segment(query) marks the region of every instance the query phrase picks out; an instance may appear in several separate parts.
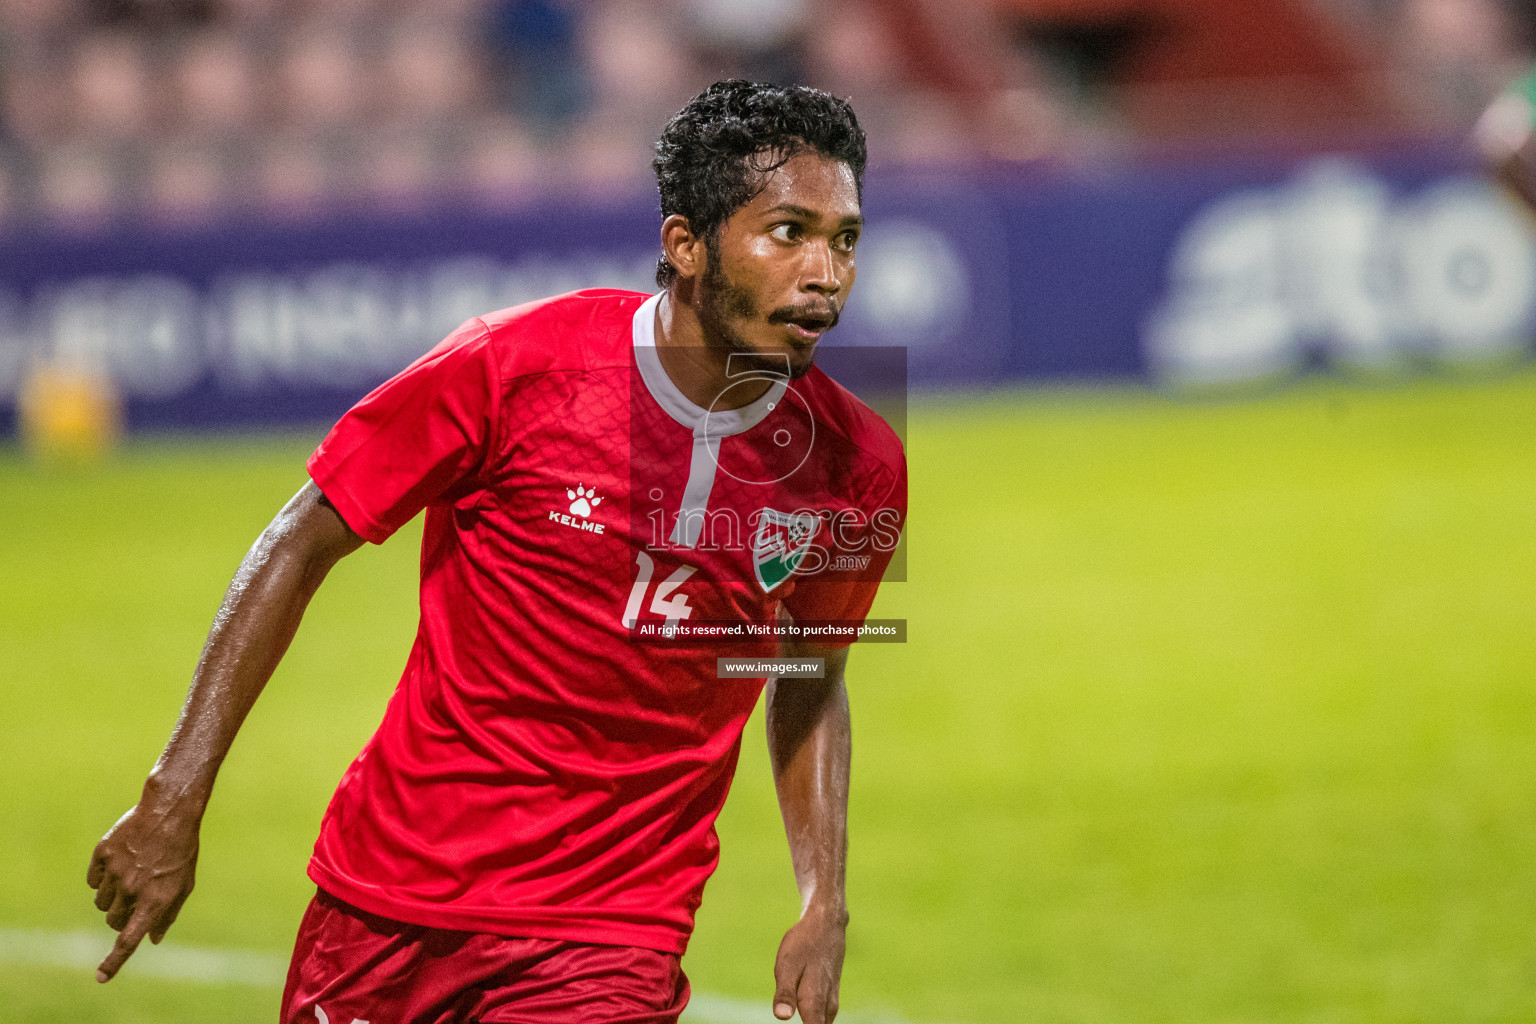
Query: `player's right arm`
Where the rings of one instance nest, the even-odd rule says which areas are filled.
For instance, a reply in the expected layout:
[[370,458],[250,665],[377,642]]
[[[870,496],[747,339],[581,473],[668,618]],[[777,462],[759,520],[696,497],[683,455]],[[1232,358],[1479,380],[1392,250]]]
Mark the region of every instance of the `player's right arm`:
[[289,645],[309,601],[333,565],[365,540],[379,544],[448,490],[474,478],[497,443],[503,373],[489,326],[478,318],[466,322],[434,348],[358,402],[333,428],[307,462],[311,480],[282,510],[247,553],[215,619],[177,725],[145,785],[141,799],[103,838],[92,858],[87,879],[110,926],[121,933],[97,974],[101,982],[112,978],[146,935],[159,942],[192,889],[200,823],[218,770],[242,722]]
[[113,978],[146,934],[158,944],[193,888],[200,823],[219,769],[243,721],[291,642],[309,601],[335,563],[363,543],[312,481],[306,484],[265,529],[242,561],[214,620],[175,729],[143,787],[141,798],[102,839],[93,853],[86,881],[96,891],[95,904],[119,935],[112,950],[98,968],[98,982]]

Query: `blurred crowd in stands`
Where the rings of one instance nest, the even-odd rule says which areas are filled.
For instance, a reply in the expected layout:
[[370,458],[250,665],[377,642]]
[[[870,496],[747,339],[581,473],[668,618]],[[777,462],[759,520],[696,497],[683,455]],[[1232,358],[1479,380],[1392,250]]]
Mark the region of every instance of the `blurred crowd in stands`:
[[1455,133],[1529,61],[1530,39],[1514,0],[481,0],[0,0],[0,225],[42,221],[86,226],[126,219],[195,223],[217,216],[305,217],[335,208],[413,208],[445,200],[515,204],[547,188],[644,188],[651,144],[665,119],[689,96],[717,77],[744,77],[819,85],[852,99],[870,134],[874,162],[1096,162],[1152,148],[1278,138]]

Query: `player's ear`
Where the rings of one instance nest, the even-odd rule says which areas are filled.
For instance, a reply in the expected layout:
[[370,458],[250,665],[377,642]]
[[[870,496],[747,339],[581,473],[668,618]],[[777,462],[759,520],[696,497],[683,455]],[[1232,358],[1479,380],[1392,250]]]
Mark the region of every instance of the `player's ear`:
[[703,238],[694,233],[686,217],[673,213],[664,219],[661,230],[661,241],[664,254],[680,278],[693,278],[702,272],[705,256]]

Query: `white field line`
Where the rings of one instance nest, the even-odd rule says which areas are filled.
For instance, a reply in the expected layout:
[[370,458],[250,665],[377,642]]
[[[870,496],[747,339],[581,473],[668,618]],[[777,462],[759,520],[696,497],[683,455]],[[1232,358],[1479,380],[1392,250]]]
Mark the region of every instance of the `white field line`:
[[[286,977],[287,956],[242,951],[202,949],[169,943],[155,946],[145,940],[124,970],[141,976],[191,982],[281,987]],[[94,969],[112,948],[113,933],[106,930],[54,931],[0,928],[0,962],[89,970],[94,982]]]
[[[281,988],[285,979],[289,957],[271,953],[191,947],[168,942],[158,946],[145,941],[124,968],[124,975],[206,984],[226,984]],[[94,985],[94,969],[111,948],[113,934],[106,929],[64,931],[0,928],[0,964],[21,964],[43,967],[76,969],[87,973]],[[780,1024],[770,1010],[771,993],[758,1002],[695,991],[682,1018],[683,1024]],[[838,1024],[910,1024],[903,1019],[880,1011],[844,1011],[839,1012]]]

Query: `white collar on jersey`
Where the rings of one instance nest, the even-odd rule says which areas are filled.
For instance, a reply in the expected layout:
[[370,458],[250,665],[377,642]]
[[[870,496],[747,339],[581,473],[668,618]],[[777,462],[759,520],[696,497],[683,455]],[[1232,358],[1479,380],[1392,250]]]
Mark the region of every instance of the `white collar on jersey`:
[[663,367],[656,346],[655,327],[656,311],[662,296],[659,292],[644,302],[634,314],[632,331],[635,361],[648,391],[669,416],[698,435],[717,437],[730,436],[747,431],[763,420],[772,410],[785,392],[787,384],[780,378],[757,400],[740,408],[708,411],[697,405],[681,392]]

